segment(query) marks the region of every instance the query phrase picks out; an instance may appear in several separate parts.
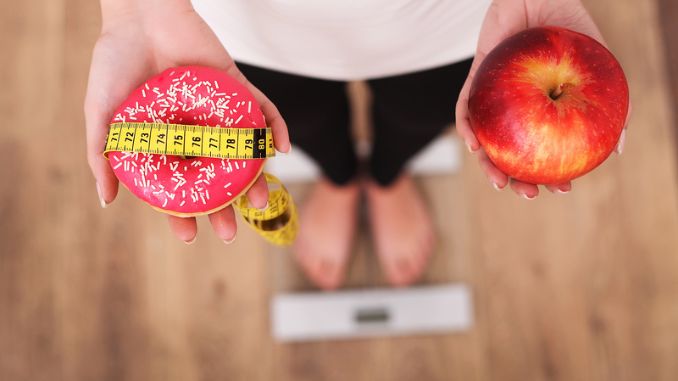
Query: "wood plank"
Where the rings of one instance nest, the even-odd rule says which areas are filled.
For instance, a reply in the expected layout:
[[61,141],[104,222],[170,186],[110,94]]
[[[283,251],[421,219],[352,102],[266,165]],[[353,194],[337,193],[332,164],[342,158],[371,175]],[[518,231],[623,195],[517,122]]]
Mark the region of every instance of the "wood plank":
[[[664,44],[663,44],[666,61],[666,66],[668,74],[669,88],[674,110],[678,107],[678,63],[678,34],[678,25],[675,21],[678,17],[678,2],[671,0],[658,0],[659,20]],[[674,124],[674,138],[678,146],[678,113],[674,113],[673,126]],[[675,158],[678,160],[678,156]]]

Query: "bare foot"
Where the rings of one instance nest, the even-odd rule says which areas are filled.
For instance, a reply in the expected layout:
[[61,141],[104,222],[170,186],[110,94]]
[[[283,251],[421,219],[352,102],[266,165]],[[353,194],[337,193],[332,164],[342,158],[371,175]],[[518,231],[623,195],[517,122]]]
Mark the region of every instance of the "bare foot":
[[389,282],[396,286],[406,286],[419,279],[425,269],[433,249],[435,240],[433,224],[429,215],[429,211],[415,185],[410,175],[401,175],[390,187],[382,187],[371,181],[366,185],[370,220],[377,253],[382,267]]
[[321,179],[315,186],[302,208],[299,221],[300,229],[294,246],[295,258],[310,280],[321,288],[328,290],[338,288],[343,282],[356,225],[356,211],[359,192],[359,187],[355,183],[339,187],[325,179]]

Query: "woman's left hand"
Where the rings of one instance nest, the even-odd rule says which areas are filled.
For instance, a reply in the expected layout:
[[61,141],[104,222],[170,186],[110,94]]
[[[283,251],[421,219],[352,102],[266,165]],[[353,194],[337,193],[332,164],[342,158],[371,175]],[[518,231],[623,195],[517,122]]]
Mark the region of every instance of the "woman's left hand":
[[[477,69],[491,50],[505,39],[527,28],[542,26],[559,26],[585,34],[595,39],[605,45],[604,39],[589,14],[579,0],[561,0],[557,1],[543,0],[494,0],[486,14],[481,31],[476,54],[467,79],[461,91],[456,107],[456,127],[458,132],[464,140],[469,150],[477,155],[482,168],[495,188],[502,189],[509,184],[515,193],[531,200],[539,195],[538,184],[527,183],[510,178],[493,164],[476,138],[470,125],[468,106],[470,87]],[[544,186],[552,192],[566,193],[572,189],[571,181],[561,184],[548,184]],[[626,126],[619,140],[616,151],[619,155],[623,150]]]

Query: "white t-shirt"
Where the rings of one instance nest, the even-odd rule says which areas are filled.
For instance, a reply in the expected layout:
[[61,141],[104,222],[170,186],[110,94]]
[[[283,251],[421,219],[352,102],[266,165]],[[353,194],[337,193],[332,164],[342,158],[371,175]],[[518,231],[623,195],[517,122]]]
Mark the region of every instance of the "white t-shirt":
[[342,80],[366,79],[400,74],[437,67],[462,60],[474,54],[482,20],[491,0],[193,0],[194,7],[210,26],[235,60],[269,69],[318,78]]

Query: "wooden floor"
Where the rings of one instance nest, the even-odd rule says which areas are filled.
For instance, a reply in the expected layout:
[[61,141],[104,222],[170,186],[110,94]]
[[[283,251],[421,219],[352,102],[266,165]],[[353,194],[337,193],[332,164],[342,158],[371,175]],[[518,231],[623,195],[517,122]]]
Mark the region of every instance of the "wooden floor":
[[[270,339],[268,304],[272,293],[306,287],[286,255],[270,248],[244,228],[233,246],[226,247],[210,233],[204,220],[199,223],[204,232],[191,247],[172,238],[162,217],[123,191],[112,207],[100,209],[85,157],[82,103],[91,48],[97,36],[99,21],[97,2],[89,0],[4,1],[0,4],[0,45],[4,54],[0,72],[0,113],[4,119],[0,143],[0,337],[0,380],[111,380],[413,380],[668,380],[678,379],[678,194],[675,144],[664,48],[658,21],[657,0],[587,0],[587,4],[628,73],[634,109],[626,151],[576,183],[574,192],[566,196],[545,195],[532,203],[492,189],[473,160],[467,160],[459,176],[423,179],[420,184],[435,210],[441,244],[425,282],[464,281],[472,287],[476,308],[474,329],[462,334],[284,345]],[[367,236],[360,234],[350,286],[369,286],[383,283],[370,254]],[[294,191],[303,198],[303,187]]]

